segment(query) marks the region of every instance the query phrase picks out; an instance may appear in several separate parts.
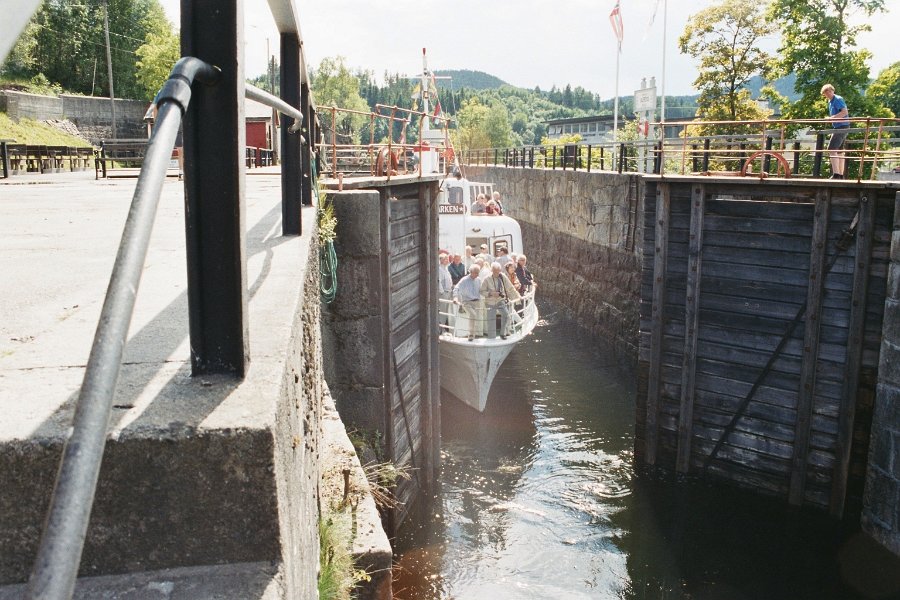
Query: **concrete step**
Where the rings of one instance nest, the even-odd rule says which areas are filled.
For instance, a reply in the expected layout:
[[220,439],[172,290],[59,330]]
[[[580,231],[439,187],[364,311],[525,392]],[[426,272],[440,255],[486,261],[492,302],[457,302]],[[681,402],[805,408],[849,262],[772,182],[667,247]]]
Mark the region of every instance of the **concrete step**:
[[[262,175],[247,182],[246,235],[248,264],[250,365],[244,380],[223,376],[191,376],[187,313],[183,183],[166,180],[128,340],[79,575],[86,577],[241,563],[282,564],[284,597],[299,598],[315,596],[318,547],[319,420],[324,389],[320,351],[317,244],[310,233],[300,237],[280,237],[280,179]],[[25,583],[35,557],[64,440],[68,437],[75,403],[135,181],[65,180],[58,184],[14,186],[16,194],[4,194],[0,222],[0,271],[17,283],[0,296],[0,472],[0,583]],[[314,223],[314,209],[304,209],[304,223]]]
[[[254,562],[158,570],[107,576],[79,578],[76,584],[73,600],[277,600],[283,597],[283,575],[278,563],[264,562]],[[24,599],[26,584],[0,586],[0,600],[19,600]]]

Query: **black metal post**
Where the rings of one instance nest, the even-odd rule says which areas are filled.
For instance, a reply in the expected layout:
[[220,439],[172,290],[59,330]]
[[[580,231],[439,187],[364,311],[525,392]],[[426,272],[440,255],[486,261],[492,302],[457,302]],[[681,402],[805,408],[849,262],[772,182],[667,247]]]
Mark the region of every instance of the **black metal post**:
[[303,134],[306,138],[305,142],[301,139],[301,203],[305,206],[312,206],[313,186],[316,184],[312,177],[311,158],[311,147],[314,143],[317,134],[315,130],[315,118],[312,109],[309,96],[309,87],[307,83],[301,83],[301,107],[304,117],[304,123]]
[[494,151],[494,159],[493,163],[495,166],[498,162],[498,149],[495,148]]
[[600,171],[605,170],[605,150],[603,146],[601,146],[600,151]]
[[8,141],[4,140],[0,142],[0,153],[2,153],[2,162],[3,178],[9,178],[10,174],[10,166],[8,148]]
[[552,158],[553,170],[557,169],[556,168],[556,147],[555,144],[552,148],[553,150],[552,154]]
[[[284,114],[281,119],[281,173],[282,195],[282,235],[301,235],[301,218],[303,167],[303,151],[300,133],[293,133],[289,130],[296,120]],[[300,82],[300,47],[298,35],[294,33],[281,33],[280,38],[280,53],[281,57],[280,72],[281,85],[280,98],[293,107],[303,109]]]
[[591,169],[592,151],[592,146],[589,144],[587,147],[587,170],[589,173]]
[[739,146],[740,151],[739,156],[739,166],[737,170],[742,171],[746,163],[746,143],[742,142]]
[[246,143],[244,117],[243,0],[181,0],[181,54],[195,56],[221,68],[221,79],[216,87],[198,87],[184,120],[186,232],[188,283],[188,301],[192,370],[195,375],[206,373],[232,373],[243,378],[249,361],[244,188],[245,182],[244,150]]
[[661,140],[655,145],[656,155],[654,161],[654,173],[660,176],[663,172],[663,141]]
[[710,146],[711,140],[708,138],[704,140],[704,150],[702,166],[702,172],[709,172]]
[[[764,155],[762,170],[768,174],[771,166],[771,155],[768,154]],[[769,136],[766,136],[765,147],[765,151],[771,151],[773,144],[773,138]]]
[[700,171],[699,167],[700,165],[700,158],[698,154],[698,147],[695,143],[691,145],[692,152],[691,157],[692,155],[692,169],[695,173]]
[[801,145],[799,141],[793,143],[793,162],[792,169],[793,175],[799,175],[800,159],[800,149]]
[[824,133],[817,133],[816,138],[816,143],[812,176],[816,178],[821,177],[822,164],[823,160],[824,138]]
[[618,171],[620,174],[623,172],[625,165],[625,144],[620,142],[619,151],[619,161]]

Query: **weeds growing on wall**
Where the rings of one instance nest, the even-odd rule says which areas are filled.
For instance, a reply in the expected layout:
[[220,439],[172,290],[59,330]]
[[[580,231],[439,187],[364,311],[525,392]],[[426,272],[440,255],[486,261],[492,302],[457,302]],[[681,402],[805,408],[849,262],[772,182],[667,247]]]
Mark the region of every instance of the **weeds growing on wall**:
[[349,516],[345,509],[329,511],[328,515],[320,517],[319,524],[320,554],[320,570],[318,582],[318,600],[350,600],[353,596],[352,591],[357,582],[369,580],[368,574],[363,570],[356,569],[350,551],[352,536]]

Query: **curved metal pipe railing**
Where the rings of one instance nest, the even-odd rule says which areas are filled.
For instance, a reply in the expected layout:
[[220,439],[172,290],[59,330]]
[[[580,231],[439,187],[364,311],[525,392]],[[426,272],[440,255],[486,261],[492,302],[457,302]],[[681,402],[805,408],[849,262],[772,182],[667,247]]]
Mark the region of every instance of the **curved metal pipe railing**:
[[76,580],[106,441],[107,430],[127,336],[163,183],[180,124],[190,100],[193,80],[214,84],[218,77],[218,69],[196,58],[184,57],[177,62],[158,96],[158,116],[132,200],[77,402],[72,430],[66,442],[37,556],[28,585],[26,596],[29,600],[65,600],[71,598]]
[[245,97],[254,100],[272,108],[294,119],[294,122],[288,130],[292,133],[296,133],[302,129],[303,123],[303,113],[280,98],[246,82],[245,87]]

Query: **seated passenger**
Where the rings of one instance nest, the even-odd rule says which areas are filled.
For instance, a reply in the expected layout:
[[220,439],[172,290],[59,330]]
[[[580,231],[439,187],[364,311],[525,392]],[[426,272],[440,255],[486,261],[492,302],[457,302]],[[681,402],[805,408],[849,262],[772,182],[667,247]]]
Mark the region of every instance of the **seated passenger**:
[[494,202],[495,201],[491,200],[487,202],[486,209],[486,214],[491,215],[495,215],[499,216],[501,214],[500,210]]
[[485,194],[478,194],[475,202],[472,206],[471,214],[475,215],[487,213],[487,202]]
[[492,200],[496,205],[499,210],[499,214],[504,214],[504,209],[503,205],[501,201],[501,195],[498,191],[494,191],[492,195]]

